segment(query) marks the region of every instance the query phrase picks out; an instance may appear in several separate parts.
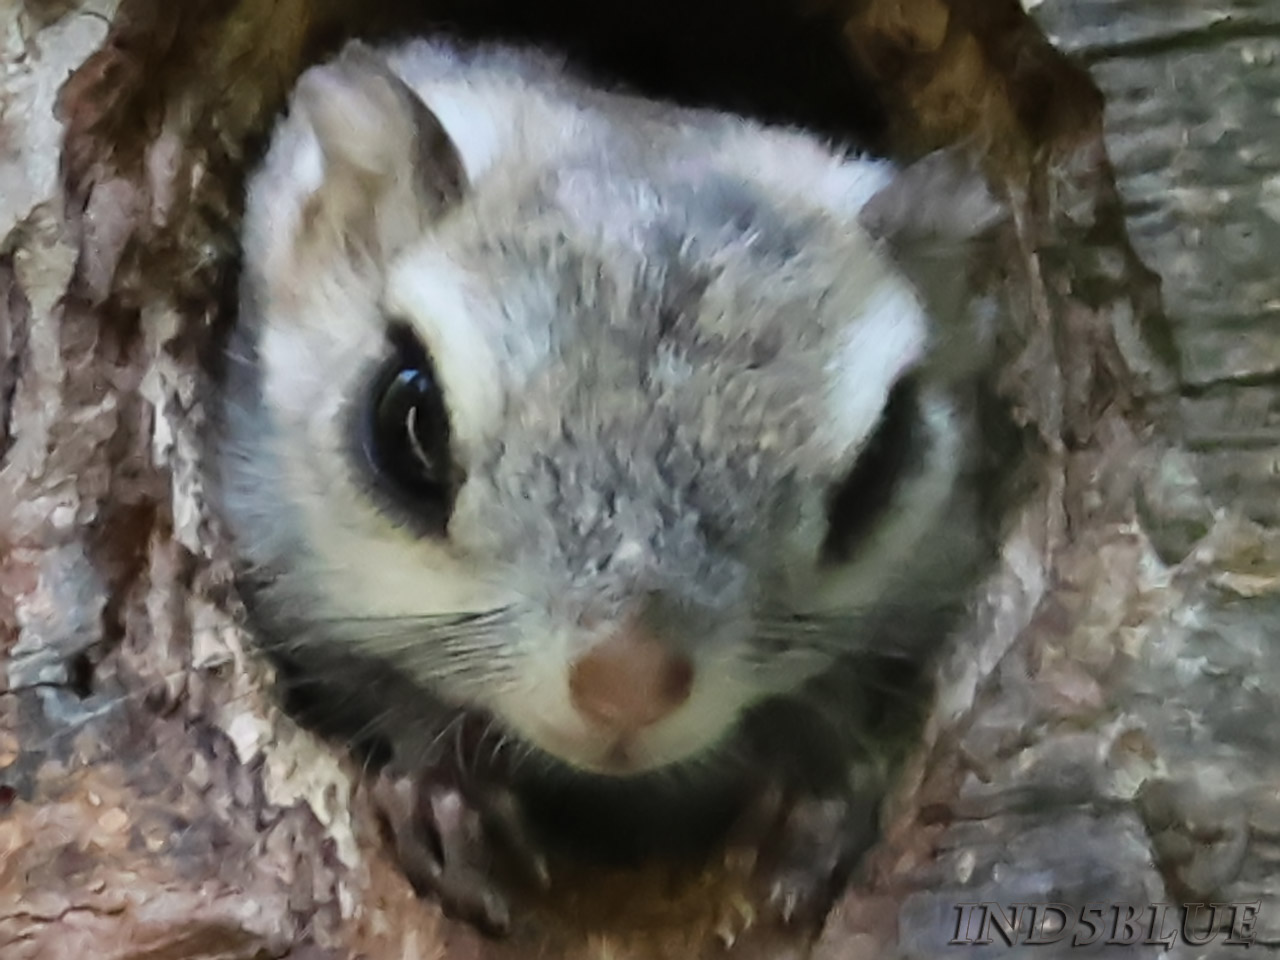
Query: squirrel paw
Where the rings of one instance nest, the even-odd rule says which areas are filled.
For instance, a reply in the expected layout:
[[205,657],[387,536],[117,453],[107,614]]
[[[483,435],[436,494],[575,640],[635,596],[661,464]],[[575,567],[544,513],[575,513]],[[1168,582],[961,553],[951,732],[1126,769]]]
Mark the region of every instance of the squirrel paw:
[[508,883],[501,879],[501,867],[514,867],[530,881],[544,889],[549,883],[546,861],[532,841],[515,797],[506,789],[489,785],[466,792],[454,782],[438,779],[429,772],[415,776],[381,775],[372,787],[373,800],[393,840],[401,867],[419,894],[436,896],[447,914],[472,922],[489,935],[502,936],[511,928],[511,897]]

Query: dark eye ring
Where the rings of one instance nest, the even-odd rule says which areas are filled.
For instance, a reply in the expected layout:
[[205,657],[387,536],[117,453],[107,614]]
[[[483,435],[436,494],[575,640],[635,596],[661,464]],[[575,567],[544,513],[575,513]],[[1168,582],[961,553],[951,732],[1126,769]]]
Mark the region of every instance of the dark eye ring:
[[919,387],[914,377],[908,374],[892,388],[878,425],[847,476],[830,491],[828,498],[828,532],[821,549],[821,560],[830,563],[846,563],[858,548],[860,540],[868,534],[890,506],[901,481],[922,466],[928,438],[921,420]]
[[449,417],[441,386],[429,354],[414,334],[404,324],[394,324],[388,328],[388,339],[393,351],[372,381],[368,405],[366,453],[378,478],[416,511],[426,511],[443,526],[447,518],[457,483],[457,471],[451,455]]

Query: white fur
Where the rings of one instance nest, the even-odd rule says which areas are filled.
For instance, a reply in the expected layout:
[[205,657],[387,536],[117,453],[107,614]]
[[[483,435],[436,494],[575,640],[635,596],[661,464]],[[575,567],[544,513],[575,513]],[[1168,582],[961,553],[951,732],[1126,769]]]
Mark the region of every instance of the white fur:
[[758,129],[744,124],[736,127],[725,145],[730,167],[740,171],[744,178],[768,183],[774,193],[792,197],[797,204],[820,206],[842,221],[853,222],[867,202],[890,182],[894,173],[894,166],[888,161],[858,157],[838,156],[807,135],[783,130],[768,130],[763,137]]
[[886,396],[896,381],[922,358],[928,341],[927,321],[920,303],[908,285],[896,277],[884,275],[867,295],[860,315],[849,322],[829,368],[828,409],[833,450],[838,459],[845,459],[855,452],[871,433],[883,410]]
[[493,91],[480,91],[461,85],[428,88],[423,91],[424,99],[440,121],[460,154],[468,179],[473,182],[479,180],[508,148],[514,132],[521,124],[521,118],[515,107],[519,100],[509,96],[502,96]]
[[434,113],[459,152],[468,179],[473,183],[483,178],[500,159],[523,154],[531,161],[549,143],[571,139],[574,134],[573,113],[548,100],[541,90],[549,83],[556,83],[561,68],[554,59],[538,55],[514,56],[501,49],[484,49],[467,53],[458,52],[439,42],[416,40],[388,52],[388,62]]

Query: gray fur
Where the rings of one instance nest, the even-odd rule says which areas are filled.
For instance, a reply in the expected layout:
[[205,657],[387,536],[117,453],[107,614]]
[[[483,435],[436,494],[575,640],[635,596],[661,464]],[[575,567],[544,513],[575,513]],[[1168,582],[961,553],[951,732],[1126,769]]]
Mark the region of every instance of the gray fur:
[[[438,85],[462,82],[498,103],[519,97],[520,110],[496,125],[503,140],[496,158],[455,177],[449,152],[397,140],[360,146],[362,176],[342,176],[344,145],[323,141],[324,177],[305,187],[307,138],[335,136],[341,113],[312,126],[300,107],[283,124],[249,195],[244,295],[223,449],[225,513],[244,564],[246,586],[263,637],[299,662],[363,665],[350,687],[376,682],[374,720],[401,752],[418,756],[459,708],[491,711],[505,730],[526,734],[516,696],[532,667],[555,672],[542,638],[555,636],[560,659],[595,642],[581,622],[608,622],[637,601],[664,640],[690,654],[704,676],[734,679],[732,699],[710,703],[693,762],[733,740],[736,721],[774,695],[837,688],[854,706],[820,711],[862,727],[871,702],[848,658],[915,655],[926,644],[905,625],[904,608],[948,607],[957,592],[917,593],[938,568],[967,583],[981,554],[964,480],[969,380],[940,376],[920,393],[940,414],[925,428],[932,450],[957,449],[903,479],[864,549],[837,571],[818,560],[826,493],[851,470],[876,424],[849,436],[829,407],[832,391],[885,380],[874,402],[883,405],[893,380],[884,373],[874,328],[862,354],[844,347],[852,326],[885,291],[920,290],[900,194],[860,224],[861,202],[837,198],[806,175],[845,160],[802,135],[589,89],[547,59],[508,51],[462,54],[440,45],[417,43],[380,54],[366,50],[323,68],[322,82],[344,86],[379,56],[430,104]],[[412,272],[420,255],[466,279],[467,322],[492,355],[492,367],[442,370],[446,380],[497,396],[456,450],[465,474],[445,542],[426,542],[400,507],[383,500],[351,437],[371,371],[385,352],[383,333],[393,277]],[[962,271],[968,242],[990,225],[993,206],[967,191],[960,214],[941,218],[951,259],[935,256],[939,230],[929,232],[928,271]],[[414,606],[415,581],[425,596],[468,596],[448,610]],[[897,176],[887,165],[852,160],[876,188]],[[373,91],[360,109],[396,111],[398,99]],[[947,341],[967,340],[965,311],[956,309]],[[921,506],[929,481],[962,486]],[[466,186],[432,191],[433,178]],[[907,367],[935,368],[914,355]]]

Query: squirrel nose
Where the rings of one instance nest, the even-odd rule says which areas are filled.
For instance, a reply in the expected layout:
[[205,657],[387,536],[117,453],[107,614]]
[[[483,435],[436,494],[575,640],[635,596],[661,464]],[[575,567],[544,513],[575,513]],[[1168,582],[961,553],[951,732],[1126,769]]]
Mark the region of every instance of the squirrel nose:
[[674,653],[638,625],[628,624],[581,656],[570,668],[569,685],[571,700],[576,709],[589,720],[623,733],[631,733],[657,722],[670,714],[688,699],[694,675],[693,665],[687,657]]

